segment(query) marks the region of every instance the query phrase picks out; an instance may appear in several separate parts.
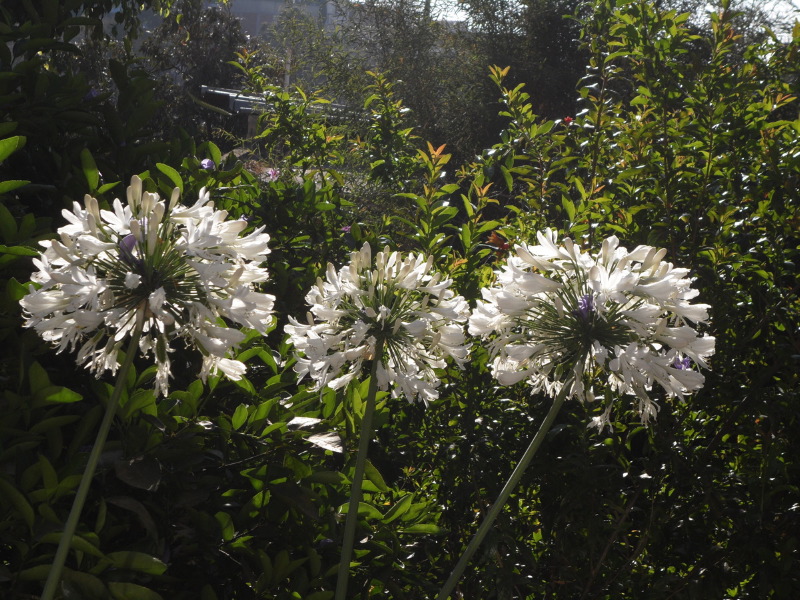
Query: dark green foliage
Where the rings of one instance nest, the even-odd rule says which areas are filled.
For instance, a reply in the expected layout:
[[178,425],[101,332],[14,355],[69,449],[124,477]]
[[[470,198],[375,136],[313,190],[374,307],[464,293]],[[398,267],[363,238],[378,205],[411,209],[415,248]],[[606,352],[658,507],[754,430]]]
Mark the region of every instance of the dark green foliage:
[[474,22],[474,34],[480,37],[479,44],[485,63],[512,67],[508,78],[513,85],[524,83],[535,92],[532,104],[538,114],[551,120],[574,114],[576,84],[585,71],[586,53],[577,42],[581,25],[573,16],[586,9],[586,3],[579,0],[532,0],[525,2],[509,2],[502,0],[466,0],[464,9]]
[[204,6],[199,0],[179,0],[174,3],[171,14],[160,21],[141,45],[142,65],[156,84],[154,95],[163,101],[162,109],[152,118],[151,127],[168,131],[178,125],[195,136],[220,142],[222,138],[219,130],[231,127],[231,117],[216,112],[199,110],[198,101],[201,95],[201,85],[236,89],[239,85],[237,74],[224,59],[231,59],[235,52],[243,51],[249,44],[239,21],[230,14],[230,7],[223,5]]
[[[485,556],[486,574],[470,576],[462,588],[467,598],[544,596],[575,597],[786,597],[796,594],[800,584],[789,566],[798,553],[796,535],[797,469],[791,462],[797,388],[797,215],[798,139],[795,74],[786,70],[797,47],[773,42],[747,50],[745,65],[738,65],[730,12],[713,16],[711,39],[703,41],[682,26],[686,17],[654,11],[648,2],[600,3],[585,25],[591,70],[581,91],[583,111],[572,121],[543,123],[535,116],[521,88],[503,91],[511,124],[500,143],[463,177],[492,175],[496,200],[516,215],[502,231],[508,239],[527,239],[540,226],[558,224],[588,246],[615,232],[630,246],[643,242],[667,247],[675,263],[690,266],[699,276],[696,285],[712,307],[718,352],[705,389],[685,405],[664,405],[652,433],[630,425],[623,411],[611,437],[580,434],[586,415],[564,415],[557,439],[532,469],[537,485],[530,497],[519,492],[511,530],[498,523],[499,547]],[[447,494],[458,507],[474,481]],[[514,589],[491,588],[496,578],[516,582]],[[474,507],[494,494],[472,491]],[[507,410],[480,417],[502,424]],[[487,474],[501,467],[481,457]],[[532,431],[516,442],[519,456]],[[459,472],[474,471],[465,457]],[[697,43],[706,47],[699,57],[694,53]]]
[[[38,598],[113,380],[95,381],[66,354],[56,355],[31,331],[23,329],[19,306],[38,246],[61,225],[60,209],[90,192],[107,206],[134,172],[163,197],[177,186],[188,203],[206,186],[218,206],[271,234],[269,291],[277,296],[277,325],[266,339],[252,334],[238,352],[249,370],[241,382],[195,380],[198,357],[176,351],[170,397],[158,400],[151,394],[153,369],[142,360],[132,374],[68,558],[64,599],[331,599],[367,380],[342,391],[312,391],[297,378],[282,329],[289,314],[301,319],[306,309],[303,296],[329,261],[337,265],[365,241],[430,253],[453,278],[459,292],[473,302],[511,246],[549,225],[588,247],[615,233],[629,249],[642,242],[668,248],[668,259],[696,273],[700,301],[710,303],[717,351],[703,390],[683,403],[662,401],[657,423],[645,429],[624,399],[616,406],[614,427],[600,432],[585,427],[600,406],[568,403],[459,588],[466,600],[549,598],[793,598],[800,595],[798,425],[800,133],[797,107],[800,30],[790,43],[765,37],[745,50],[730,10],[712,16],[709,27],[644,1],[596,0],[577,23],[588,68],[576,95],[574,114],[548,113],[534,89],[519,85],[513,69],[492,68],[490,80],[500,92],[502,131],[492,147],[462,166],[440,142],[425,144],[390,75],[373,75],[357,116],[336,117],[321,96],[274,87],[279,71],[240,52],[238,71],[267,106],[246,146],[224,155],[219,146],[155,123],[163,108],[152,76],[135,61],[111,61],[99,96],[87,98],[91,82],[58,66],[78,48],[62,3],[32,2],[36,14],[0,7],[0,390],[0,597]],[[498,387],[488,369],[486,351],[475,344],[469,365],[442,372],[441,400],[426,408],[379,396],[349,597],[425,598],[434,596],[534,433],[550,402],[524,389]]]

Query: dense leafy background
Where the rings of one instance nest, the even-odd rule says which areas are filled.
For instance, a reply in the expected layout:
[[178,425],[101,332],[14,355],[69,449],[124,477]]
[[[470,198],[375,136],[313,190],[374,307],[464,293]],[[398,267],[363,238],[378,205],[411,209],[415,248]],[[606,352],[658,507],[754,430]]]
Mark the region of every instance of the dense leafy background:
[[[136,43],[132,4],[117,12],[122,38],[105,40],[97,24],[111,9],[111,2],[31,0],[17,9],[0,6],[0,388],[0,596],[11,599],[38,597],[112,381],[97,381],[21,327],[19,305],[38,245],[61,225],[60,211],[88,192],[109,203],[135,172],[164,196],[177,185],[188,202],[207,186],[218,205],[271,233],[270,292],[277,295],[278,323],[268,338],[252,337],[239,349],[250,370],[243,382],[195,381],[196,357],[178,354],[170,398],[156,400],[150,391],[153,369],[143,362],[132,375],[68,559],[64,599],[331,599],[353,456],[334,450],[355,445],[367,382],[343,392],[311,392],[296,377],[282,331],[287,316],[304,314],[304,293],[329,261],[339,264],[363,242],[431,253],[465,296],[474,300],[511,244],[551,225],[590,248],[612,233],[630,247],[643,242],[668,248],[670,260],[693,269],[701,300],[714,306],[709,331],[717,337],[717,352],[704,389],[685,403],[663,401],[657,422],[648,430],[624,401],[618,405],[614,427],[600,433],[585,426],[599,406],[568,404],[459,589],[462,598],[793,598],[800,595],[800,458],[798,413],[800,194],[800,31],[781,42],[725,6],[705,17],[658,9],[648,1],[526,2],[524,27],[508,31],[490,3],[468,2],[475,29],[459,39],[433,27],[420,6],[408,3],[402,38],[385,39],[386,61],[420,40],[436,40],[441,52],[419,56],[417,82],[403,61],[379,65],[391,71],[366,73],[352,40],[314,38],[304,73],[349,108],[332,107],[322,94],[282,87],[288,68],[273,45],[214,33],[230,22],[224,8],[210,14],[191,1],[176,5],[150,43]],[[536,429],[549,399],[493,383],[482,348],[475,346],[468,368],[444,372],[441,400],[427,408],[379,398],[351,596],[423,599],[435,594]],[[193,100],[199,83],[234,84],[263,97],[267,108],[248,138],[239,122]],[[379,43],[398,6],[374,19],[370,35]],[[303,30],[300,16],[288,15],[272,40]],[[532,70],[537,52],[551,57],[529,73],[504,60],[510,49]],[[433,82],[445,90],[438,98],[407,93]],[[548,29],[534,16],[576,16]],[[453,57],[468,50],[471,58],[460,72],[451,68]],[[460,120],[447,113],[455,105],[472,109]],[[200,169],[203,158],[215,160],[215,170]]]

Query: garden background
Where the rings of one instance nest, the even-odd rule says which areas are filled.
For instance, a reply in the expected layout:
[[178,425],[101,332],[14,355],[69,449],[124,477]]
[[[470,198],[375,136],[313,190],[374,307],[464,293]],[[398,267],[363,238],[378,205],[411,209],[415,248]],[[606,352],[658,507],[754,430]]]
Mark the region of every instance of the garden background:
[[[250,335],[237,351],[249,370],[242,381],[197,380],[198,357],[177,350],[168,398],[155,398],[152,365],[137,360],[74,538],[60,592],[65,599],[331,599],[367,379],[345,390],[316,392],[293,371],[293,353],[282,333],[288,317],[306,313],[305,294],[329,262],[339,266],[362,244],[429,254],[472,304],[513,245],[550,226],[589,249],[613,233],[629,248],[643,243],[668,249],[667,260],[692,269],[700,300],[713,306],[706,331],[716,337],[716,352],[704,388],[684,401],[661,401],[658,419],[645,428],[628,399],[620,399],[611,429],[586,428],[603,407],[569,401],[458,588],[457,597],[474,600],[525,598],[800,598],[800,426],[798,422],[800,194],[800,28],[772,22],[756,5],[722,3],[704,12],[700,3],[634,0],[466,1],[471,27],[444,26],[429,4],[408,1],[359,4],[337,30],[321,30],[306,12],[290,8],[264,38],[247,40],[225,6],[186,1],[144,3],[164,15],[148,37],[138,25],[139,1],[27,0],[0,5],[0,382],[0,597],[38,598],[114,380],[94,378],[67,353],[57,354],[24,326],[20,308],[39,248],[64,222],[61,211],[90,193],[104,205],[123,195],[132,174],[164,198],[176,187],[189,205],[206,186],[216,205],[271,235],[267,292],[276,295],[276,325],[268,336]],[[548,409],[549,399],[520,385],[499,387],[489,372],[487,352],[475,342],[467,366],[443,370],[440,398],[429,406],[379,396],[349,597],[430,598],[438,591]],[[241,121],[200,98],[199,85],[237,88],[266,102],[250,136]]]

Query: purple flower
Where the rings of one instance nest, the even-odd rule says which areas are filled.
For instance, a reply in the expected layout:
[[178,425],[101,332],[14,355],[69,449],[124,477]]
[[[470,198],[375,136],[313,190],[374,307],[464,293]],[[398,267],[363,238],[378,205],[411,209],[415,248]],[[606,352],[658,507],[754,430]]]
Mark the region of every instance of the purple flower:
[[351,226],[348,225],[346,226],[341,227],[340,231],[344,233],[349,233],[351,230]]
[[680,357],[676,357],[672,363],[672,367],[679,370],[690,370],[692,365],[692,360],[688,357],[684,357],[681,359]]
[[200,165],[202,169],[210,171],[216,169],[216,165],[214,161],[210,159],[206,158],[206,159],[201,160]]
[[119,243],[121,259],[130,265],[136,265],[138,262],[134,255],[134,250],[137,243],[136,237],[132,234],[127,234]]
[[265,172],[265,178],[267,182],[272,182],[277,180],[280,174],[280,170],[273,168],[268,168]]
[[589,294],[585,294],[578,300],[578,308],[572,312],[575,316],[584,321],[588,321],[595,308],[593,295]]

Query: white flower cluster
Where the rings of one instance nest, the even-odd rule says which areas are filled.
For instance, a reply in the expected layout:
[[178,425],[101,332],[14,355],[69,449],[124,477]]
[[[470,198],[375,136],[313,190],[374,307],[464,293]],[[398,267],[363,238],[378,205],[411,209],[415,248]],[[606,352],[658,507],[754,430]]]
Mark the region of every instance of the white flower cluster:
[[[658,407],[648,393],[656,382],[671,396],[681,397],[702,387],[705,378],[692,365],[708,369],[707,358],[713,354],[715,341],[711,336],[701,335],[689,324],[707,321],[709,306],[689,302],[699,293],[692,289],[688,271],[663,261],[666,250],[641,245],[628,253],[615,236],[605,239],[597,255],[582,252],[568,237],[558,246],[555,230],[538,232],[538,245],[517,244],[493,286],[482,289],[482,296],[469,322],[469,332],[490,339],[493,372],[500,384],[509,385],[527,379],[534,390],[555,394],[569,381],[569,395],[581,399],[595,398],[595,386],[603,383],[611,392],[636,395],[643,422],[656,415]],[[610,402],[607,411],[593,422],[600,428],[609,420]]]
[[76,202],[72,211],[62,211],[69,224],[58,230],[59,238],[41,243],[46,249],[34,263],[38,270],[33,274],[30,292],[21,301],[28,327],[34,327],[43,339],[56,345],[59,351],[78,348],[77,363],[86,365],[97,375],[107,370],[116,373],[119,352],[139,321],[144,324],[139,346],[144,355],[153,354],[157,365],[156,392],[167,395],[170,372],[170,343],[180,337],[203,353],[202,378],[219,372],[232,379],[240,379],[246,369],[242,363],[229,357],[232,351],[246,336],[241,330],[225,326],[224,318],[264,334],[272,321],[273,296],[256,291],[257,285],[268,280],[267,271],[260,266],[270,251],[267,244],[269,236],[260,229],[240,237],[247,224],[244,220],[226,220],[227,212],[215,210],[205,189],[191,208],[178,204],[178,189],[174,190],[168,205],[156,195],[143,190],[141,178],[134,176],[127,190],[127,205],[115,199],[112,211],[99,209],[98,201],[87,194],[83,208]]
[[[404,255],[386,250],[377,254],[373,265],[370,246],[366,244],[358,251],[352,253],[350,263],[339,271],[329,264],[325,280],[320,279],[305,298],[311,308],[306,324],[291,318],[285,329],[300,354],[295,369],[302,377],[308,375],[321,387],[342,388],[361,373],[363,360],[378,359],[377,378],[380,389],[391,389],[393,397],[403,396],[410,401],[418,399],[426,403],[437,398],[439,380],[434,370],[446,367],[445,357],[453,358],[460,366],[468,355],[463,326],[469,316],[467,302],[449,289],[452,281],[432,272],[432,258],[425,259],[422,255]],[[380,339],[383,349],[381,357],[374,356]]]

